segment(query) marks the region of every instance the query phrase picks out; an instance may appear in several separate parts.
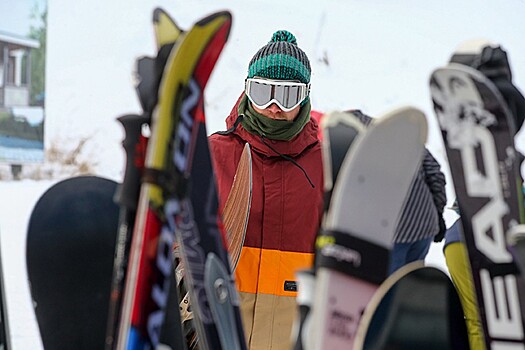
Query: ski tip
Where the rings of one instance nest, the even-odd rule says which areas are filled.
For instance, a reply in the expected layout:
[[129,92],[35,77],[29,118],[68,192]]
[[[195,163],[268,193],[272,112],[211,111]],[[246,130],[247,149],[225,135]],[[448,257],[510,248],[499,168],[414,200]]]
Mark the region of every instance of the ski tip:
[[251,185],[252,165],[252,158],[251,147],[249,143],[247,142],[244,146],[241,156],[241,161],[244,161],[247,165],[248,171],[250,176],[249,180]]
[[173,43],[177,41],[183,31],[177,24],[169,15],[166,11],[159,7],[156,7],[153,12],[153,22],[155,30],[155,35],[158,49],[164,45]]
[[247,142],[246,142],[243,149],[242,154],[245,154],[246,153],[248,157],[250,157],[251,160],[251,147],[249,143]]
[[[454,64],[459,64],[471,67],[477,69],[484,67],[487,69],[492,65],[488,62],[494,54],[493,50],[500,48],[500,45],[483,38],[478,38],[461,42],[452,54],[449,60],[449,63]],[[494,70],[494,67],[489,68]]]
[[195,26],[204,26],[208,24],[208,23],[216,20],[221,19],[225,22],[231,22],[232,20],[232,16],[231,12],[224,10],[225,11],[220,11],[209,15],[203,18],[196,22]]
[[[467,74],[473,76],[478,80],[483,79],[481,74],[478,70],[471,67],[475,58],[479,56],[484,46],[475,46],[477,45],[482,45],[473,43],[472,45],[468,45],[462,48],[457,50],[452,54],[448,64],[434,69],[430,75],[429,84],[432,93],[432,88],[442,89],[442,84],[451,79],[452,78],[451,74],[457,75],[458,74],[463,75]],[[481,50],[477,54],[476,50]]]
[[473,39],[467,40],[458,45],[454,51],[453,55],[478,55],[482,52],[485,47],[493,47],[498,46],[496,43],[492,42],[487,39],[483,38],[477,38]]
[[398,123],[399,119],[403,119],[407,124],[407,126],[415,126],[414,131],[418,132],[420,136],[420,142],[425,145],[428,135],[428,125],[426,116],[424,112],[417,108],[412,106],[401,106],[390,111],[377,118],[374,119],[374,122],[379,122],[381,119],[385,122],[394,122]]
[[326,113],[320,118],[320,125],[323,130],[342,124],[344,124],[353,128],[360,132],[365,130],[365,126],[359,120],[359,119],[353,116],[351,112],[333,111],[332,112]]
[[[488,78],[478,70],[464,63],[458,62],[450,62],[445,66],[437,68],[433,71],[430,77],[429,83],[431,95],[435,95],[446,87],[452,85],[454,86],[463,85],[465,81],[475,81],[482,82],[485,84],[491,84],[487,82]],[[464,59],[468,59],[465,55]]]

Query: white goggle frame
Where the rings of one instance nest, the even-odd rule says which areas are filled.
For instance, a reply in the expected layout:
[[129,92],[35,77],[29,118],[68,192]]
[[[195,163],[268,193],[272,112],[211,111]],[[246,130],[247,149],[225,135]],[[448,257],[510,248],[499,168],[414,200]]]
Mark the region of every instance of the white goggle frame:
[[[294,109],[298,106],[309,96],[310,88],[310,84],[306,84],[298,82],[282,80],[275,80],[260,78],[248,78],[245,82],[245,92],[250,101],[259,109],[264,109],[274,103],[283,111],[288,112]],[[260,96],[256,96],[258,92]]]

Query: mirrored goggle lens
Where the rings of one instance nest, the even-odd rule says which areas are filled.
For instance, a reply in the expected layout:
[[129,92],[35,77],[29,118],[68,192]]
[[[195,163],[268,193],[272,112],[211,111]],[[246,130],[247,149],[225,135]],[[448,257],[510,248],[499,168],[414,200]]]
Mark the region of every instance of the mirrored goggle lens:
[[267,103],[272,100],[273,96],[273,87],[270,85],[254,82],[248,82],[247,89],[246,93],[255,104],[261,106]]
[[246,93],[252,102],[259,108],[265,108],[273,102],[277,103],[282,109],[291,110],[300,104],[307,97],[307,86],[301,83],[293,84],[288,83],[284,84],[276,82],[267,82],[255,79],[248,79],[246,83]]

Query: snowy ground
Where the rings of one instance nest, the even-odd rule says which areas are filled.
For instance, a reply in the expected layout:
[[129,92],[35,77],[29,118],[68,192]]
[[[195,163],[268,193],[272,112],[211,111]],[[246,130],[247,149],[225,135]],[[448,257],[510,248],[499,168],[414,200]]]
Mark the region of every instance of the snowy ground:
[[7,299],[8,318],[13,349],[41,349],[42,347],[34,313],[32,308],[27,277],[25,254],[26,230],[30,213],[39,196],[55,182],[53,181],[0,181],[0,230],[1,254]]

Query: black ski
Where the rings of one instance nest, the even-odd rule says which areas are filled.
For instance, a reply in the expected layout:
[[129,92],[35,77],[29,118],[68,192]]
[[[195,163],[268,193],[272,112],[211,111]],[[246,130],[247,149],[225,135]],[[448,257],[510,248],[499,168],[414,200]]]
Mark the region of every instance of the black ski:
[[434,71],[431,76],[430,87],[435,112],[441,128],[459,206],[464,237],[470,260],[487,349],[511,348],[525,349],[524,319],[525,311],[525,284],[512,255],[507,248],[507,234],[512,227],[519,224],[523,205],[521,198],[521,181],[519,175],[519,167],[513,141],[514,133],[513,119],[501,95],[492,82],[477,70],[460,64],[450,64]]

